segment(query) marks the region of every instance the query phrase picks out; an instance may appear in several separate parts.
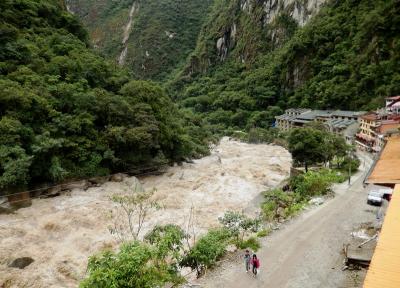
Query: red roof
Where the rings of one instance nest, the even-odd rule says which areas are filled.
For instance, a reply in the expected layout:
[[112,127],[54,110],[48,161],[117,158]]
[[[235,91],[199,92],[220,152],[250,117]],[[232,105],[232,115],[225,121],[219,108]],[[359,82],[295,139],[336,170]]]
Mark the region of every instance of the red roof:
[[377,132],[381,134],[384,134],[390,130],[395,130],[400,128],[400,125],[399,121],[392,121],[394,122],[386,123],[382,123],[382,125],[381,126],[377,128]]
[[373,112],[366,114],[361,116],[362,119],[367,120],[374,121],[372,120],[377,120],[379,119],[379,115]]

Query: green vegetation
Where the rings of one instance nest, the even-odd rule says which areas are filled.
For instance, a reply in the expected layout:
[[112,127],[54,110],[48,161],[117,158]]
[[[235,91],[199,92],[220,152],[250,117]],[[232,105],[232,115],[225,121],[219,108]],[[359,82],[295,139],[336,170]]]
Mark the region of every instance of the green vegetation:
[[214,229],[216,230],[211,230],[205,235],[199,239],[191,249],[184,257],[181,262],[181,265],[184,266],[189,267],[198,271],[198,274],[201,274],[202,269],[211,267],[225,254],[226,248],[232,236],[230,231],[226,229]]
[[312,197],[329,194],[330,190],[331,183],[339,183],[345,180],[347,175],[341,173],[334,170],[325,169],[321,169],[316,171],[310,171],[306,173],[295,176],[290,179],[290,184],[291,190],[300,195],[302,199],[310,200],[308,199]]
[[230,129],[226,130],[226,131],[231,137],[241,141],[254,144],[263,143],[272,143],[279,144],[286,147],[287,146],[286,139],[287,135],[276,128],[249,128],[248,132],[240,131],[235,131],[231,132]]
[[72,12],[77,15],[88,30],[91,42],[94,47],[103,54],[111,59],[116,60],[123,49],[122,44],[123,34],[124,28],[127,23],[129,18],[129,14],[133,0],[121,0],[117,1],[103,0],[65,0]]
[[[133,17],[133,24],[128,43],[128,51],[125,66],[134,73],[134,78],[158,80],[165,80],[174,70],[183,66],[187,57],[194,49],[196,45],[196,40],[209,7],[213,0],[149,0],[145,1],[138,1],[138,8]],[[86,0],[69,0],[72,10],[76,12],[90,32],[93,44],[105,55],[115,60],[119,57],[122,50],[123,31],[128,22],[129,11],[134,1]]]
[[[252,2],[255,10],[251,13],[241,12],[236,1],[231,0],[228,4],[217,1],[201,34],[197,47],[186,68],[169,87],[181,105],[203,115],[209,123],[211,131],[239,130],[257,127],[266,128],[270,126],[274,117],[287,107],[334,108],[362,110],[373,109],[383,104],[383,97],[400,93],[400,68],[397,64],[400,59],[400,8],[396,0],[360,1],[331,1],[313,18],[302,28],[295,28],[289,18],[282,17],[281,26],[284,31],[289,31],[278,46],[269,38],[263,38],[270,31],[282,31],[268,25],[261,29],[258,20],[264,14],[256,12],[263,6],[263,1]],[[230,41],[227,59],[223,62],[219,61],[216,49],[216,40],[232,27],[233,23],[237,24],[236,42]],[[244,64],[240,61],[244,57]]]
[[257,238],[252,236],[246,239],[245,238],[246,234],[252,233],[256,233],[259,229],[261,225],[261,219],[257,218],[254,219],[250,218],[242,213],[231,211],[226,211],[224,216],[219,218],[219,222],[230,232],[231,236],[235,238],[232,242],[237,247],[241,249],[249,248],[256,252],[260,248],[260,244]]
[[256,236],[257,234],[257,237],[262,238],[268,236],[271,232],[271,230],[269,229],[262,229],[264,230],[259,230],[261,231],[257,232]]
[[323,129],[316,129],[309,127],[301,128],[292,129],[289,134],[287,139],[288,143],[288,148],[297,164],[303,164],[307,173],[308,169],[308,166],[313,164],[324,163],[326,164],[335,159],[342,159],[351,151],[352,147],[346,144],[343,137],[329,132]]
[[[25,0],[15,1],[7,0],[0,2],[0,129],[2,136],[0,140],[0,191],[8,191],[12,188],[24,188],[35,183],[54,182],[129,170],[142,165],[154,166],[171,161],[179,161],[200,153],[206,153],[207,149],[202,140],[193,140],[184,127],[190,120],[190,113],[183,118],[163,89],[153,83],[138,81],[130,81],[127,73],[106,62],[87,48],[87,34],[75,17],[65,11],[56,0]],[[193,131],[200,130],[193,124],[187,129]]]
[[145,79],[165,80],[172,73],[174,69],[178,69],[184,64],[187,57],[193,50],[196,44],[196,40],[202,26],[203,19],[207,13],[208,8],[213,0],[204,0],[200,1],[196,0],[149,0],[140,2],[139,12],[136,18],[130,38],[128,48],[128,59],[126,66],[133,71],[136,76]]
[[252,236],[247,239],[239,242],[238,241],[237,247],[241,249],[249,249],[252,251],[257,252],[261,247],[261,245],[259,241],[256,237]]
[[227,229],[231,232],[231,234],[239,239],[239,235],[242,240],[243,240],[245,232],[257,232],[259,228],[260,224],[260,219],[252,219],[245,215],[245,214],[232,211],[226,211],[224,216],[219,218],[219,222]]
[[80,283],[80,287],[84,288],[89,287],[142,287],[146,288],[161,287],[168,283],[179,284],[184,280],[178,275],[176,267],[176,260],[173,255],[167,258],[172,250],[164,250],[168,247],[164,244],[172,242],[175,245],[182,245],[182,238],[176,239],[169,235],[159,241],[156,247],[148,244],[137,242],[126,243],[122,245],[119,252],[106,251],[89,258],[88,269],[89,277]]
[[345,181],[348,175],[335,170],[325,169],[320,169],[315,171],[309,171],[303,174],[291,177],[289,180],[289,191],[284,191],[281,189],[275,189],[265,192],[265,200],[262,207],[264,218],[269,221],[277,221],[283,219],[289,218],[298,214],[307,204],[311,197],[322,196],[330,193],[330,188],[333,183],[339,183]]
[[306,203],[307,202],[297,194],[293,192],[286,192],[279,189],[274,189],[264,193],[265,200],[262,206],[263,215],[265,220],[272,222],[281,219],[285,219],[297,214],[300,210],[301,211]]
[[[262,206],[264,217],[269,221],[273,221],[290,217],[299,213],[311,198],[314,197],[329,194],[332,183],[339,183],[345,181],[348,176],[349,166],[354,174],[357,170],[361,162],[356,158],[350,158],[353,147],[346,144],[343,138],[335,134],[326,131],[323,126],[318,123],[311,123],[308,127],[292,129],[287,136],[287,145],[296,163],[305,166],[305,173],[293,176],[289,180],[289,191],[284,191],[280,189],[274,189],[265,193],[265,201]],[[309,165],[320,165],[312,170],[307,169]],[[334,169],[325,168],[327,164]]]

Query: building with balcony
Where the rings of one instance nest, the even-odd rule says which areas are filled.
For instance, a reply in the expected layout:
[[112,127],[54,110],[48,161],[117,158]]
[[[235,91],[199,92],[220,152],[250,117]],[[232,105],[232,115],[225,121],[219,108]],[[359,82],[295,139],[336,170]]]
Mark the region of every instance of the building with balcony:
[[389,97],[384,100],[386,100],[386,104],[385,107],[386,111],[390,114],[400,114],[400,96],[392,96],[394,97]]

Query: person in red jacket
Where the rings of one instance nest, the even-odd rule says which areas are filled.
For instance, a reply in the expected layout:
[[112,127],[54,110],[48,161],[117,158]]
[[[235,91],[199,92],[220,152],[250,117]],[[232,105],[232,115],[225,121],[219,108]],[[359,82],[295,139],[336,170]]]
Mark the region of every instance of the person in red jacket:
[[260,267],[260,262],[256,255],[257,254],[253,254],[252,260],[251,261],[252,267],[252,271],[255,277],[257,275],[259,267]]

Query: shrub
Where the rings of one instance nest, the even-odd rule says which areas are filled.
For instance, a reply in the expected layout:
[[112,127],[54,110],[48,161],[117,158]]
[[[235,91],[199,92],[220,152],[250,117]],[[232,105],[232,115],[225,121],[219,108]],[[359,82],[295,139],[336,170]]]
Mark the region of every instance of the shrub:
[[219,259],[225,254],[225,250],[232,235],[230,231],[224,228],[220,229],[211,230],[205,235],[199,239],[192,249],[185,255],[181,262],[181,266],[189,267],[193,269],[197,269],[199,271],[201,267],[212,267],[216,262]]
[[275,220],[279,218],[285,218],[291,215],[291,209],[287,209],[301,200],[299,199],[298,194],[291,192],[285,192],[280,189],[274,189],[264,193],[265,200],[262,205],[262,209],[264,216],[265,220],[271,221]]
[[257,251],[260,249],[261,245],[259,241],[256,237],[251,237],[246,240],[242,241],[238,241],[235,245],[241,249],[251,249],[251,250],[256,252]]
[[231,234],[237,237],[238,239],[241,234],[241,239],[243,239],[245,232],[251,231],[253,232],[257,232],[260,223],[260,219],[254,219],[250,218],[245,215],[244,214],[232,211],[227,211],[224,215],[224,216],[219,218],[219,222],[227,229],[231,232]]
[[256,236],[257,234],[257,237],[262,238],[268,236],[271,232],[271,230],[269,229],[262,229],[264,230],[259,230],[261,231],[257,232]]
[[341,172],[348,173],[349,169],[349,167],[352,173],[358,172],[357,171],[360,165],[360,160],[357,158],[352,158],[346,157],[341,164],[340,168],[339,168]]
[[293,191],[299,194],[301,198],[306,200],[312,197],[326,194],[330,191],[330,187],[332,183],[345,181],[346,177],[339,172],[332,170],[322,169],[318,171],[310,171],[304,174],[298,175],[290,179],[290,186]]
[[117,253],[110,251],[106,251],[98,255],[90,257],[88,265],[89,277],[81,282],[80,288],[97,287],[141,287],[146,288],[161,287],[168,283],[180,283],[182,280],[175,270],[164,261],[158,258],[156,249],[148,245],[136,241],[122,245],[120,251]]

